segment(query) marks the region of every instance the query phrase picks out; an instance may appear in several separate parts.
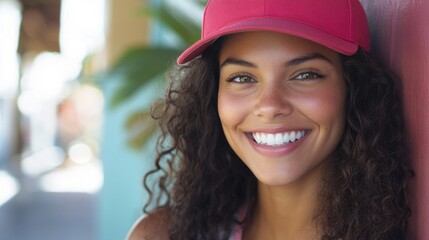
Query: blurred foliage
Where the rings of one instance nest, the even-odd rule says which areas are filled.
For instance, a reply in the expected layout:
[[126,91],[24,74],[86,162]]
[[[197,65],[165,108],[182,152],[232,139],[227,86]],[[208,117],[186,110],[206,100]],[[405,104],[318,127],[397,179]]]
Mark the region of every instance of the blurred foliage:
[[[172,33],[177,39],[177,44],[171,45],[156,43],[134,47],[126,51],[112,67],[102,77],[103,81],[120,81],[120,86],[114,93],[110,103],[110,108],[115,108],[127,102],[144,88],[155,81],[165,81],[166,74],[173,65],[171,65],[184,50],[190,45],[199,39],[201,30],[200,25],[186,11],[176,7],[170,3],[163,1],[159,5],[144,8],[141,13],[151,19],[152,23],[158,23]],[[128,136],[130,146],[136,149],[141,149],[154,134],[157,130],[156,122],[151,118],[149,111],[150,106],[142,106],[141,110],[131,113],[128,117],[125,126]],[[207,2],[203,0],[194,0],[197,6],[203,8]]]

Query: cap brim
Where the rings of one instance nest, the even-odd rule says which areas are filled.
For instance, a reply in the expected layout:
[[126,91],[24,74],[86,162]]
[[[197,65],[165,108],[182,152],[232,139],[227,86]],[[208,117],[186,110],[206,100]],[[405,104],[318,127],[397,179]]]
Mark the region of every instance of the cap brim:
[[181,54],[177,60],[177,64],[183,64],[197,57],[211,44],[217,39],[222,36],[240,32],[253,31],[273,31],[293,35],[307,39],[322,45],[345,55],[352,55],[356,53],[358,48],[358,44],[350,42],[341,37],[325,31],[316,27],[304,23],[286,19],[270,18],[256,18],[252,19],[247,19],[233,25],[227,26],[207,36],[193,44]]

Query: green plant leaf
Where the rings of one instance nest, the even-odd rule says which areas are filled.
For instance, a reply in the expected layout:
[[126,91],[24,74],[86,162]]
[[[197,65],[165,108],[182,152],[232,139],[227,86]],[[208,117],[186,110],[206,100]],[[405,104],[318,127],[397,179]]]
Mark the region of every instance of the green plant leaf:
[[121,81],[121,84],[111,99],[110,105],[112,108],[116,107],[130,98],[142,88],[152,81],[156,80],[156,77],[165,74],[169,68],[171,62],[174,61],[181,52],[181,50],[163,47],[158,47],[144,46],[131,49],[124,54],[110,71],[104,75],[104,81],[112,80],[113,79]]
[[204,7],[207,5],[207,0],[195,0],[195,1],[199,6]]
[[155,133],[158,129],[157,123],[151,116],[149,110],[141,110],[136,112],[135,112],[128,117],[125,127],[127,129],[128,137],[128,143],[131,147],[135,149],[142,149]]
[[[160,81],[165,80],[165,75],[171,66],[171,64],[187,46],[198,40],[200,36],[200,24],[190,17],[188,12],[179,10],[163,1],[156,7],[145,8],[143,13],[147,15],[154,21],[158,21],[174,34],[177,36],[177,42],[174,46],[168,47],[162,47],[157,43],[151,43],[150,45],[140,46],[129,49],[109,70],[94,77],[95,83],[100,84],[110,81],[119,81],[120,85],[115,91],[110,101],[110,107],[113,108],[125,103],[143,88],[153,81]],[[144,109],[136,111],[129,116],[125,127],[128,137],[128,143],[132,148],[141,149],[155,134],[158,130],[156,122],[151,117],[148,111]],[[207,0],[194,0],[196,4],[202,8],[206,5]]]
[[199,24],[190,18],[188,14],[177,10],[176,8],[165,3],[159,5],[161,6],[146,9],[146,13],[155,19],[161,22],[175,34],[179,37],[185,46],[192,44],[200,38],[200,33],[201,33]]

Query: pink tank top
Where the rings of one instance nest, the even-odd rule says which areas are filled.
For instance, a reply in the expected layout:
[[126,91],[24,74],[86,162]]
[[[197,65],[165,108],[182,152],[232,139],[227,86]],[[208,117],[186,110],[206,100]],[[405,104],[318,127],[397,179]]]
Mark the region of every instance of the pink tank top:
[[[242,225],[236,225],[231,236],[229,240],[241,240],[242,238],[243,230]],[[241,222],[244,219],[248,209],[248,206],[243,206],[239,212],[239,218]]]
[[235,230],[234,231],[232,236],[231,236],[230,240],[241,240],[242,238],[242,233],[243,233],[241,225],[237,225]]

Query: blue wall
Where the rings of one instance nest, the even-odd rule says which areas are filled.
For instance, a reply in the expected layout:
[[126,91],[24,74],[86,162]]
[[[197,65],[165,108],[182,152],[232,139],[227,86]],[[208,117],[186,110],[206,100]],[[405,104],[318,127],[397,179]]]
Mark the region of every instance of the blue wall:
[[[105,174],[104,186],[100,194],[99,209],[99,240],[119,240],[124,239],[129,229],[137,218],[142,214],[143,205],[146,201],[147,197],[142,185],[142,179],[145,172],[152,168],[155,155],[155,140],[147,146],[142,151],[138,152],[129,148],[126,143],[126,133],[124,128],[124,124],[128,115],[136,110],[149,105],[153,99],[159,97],[164,90],[162,85],[157,82],[145,89],[136,96],[130,101],[116,109],[112,110],[106,107],[104,115],[104,122],[101,149],[101,158],[104,168],[104,176]],[[151,42],[154,44],[174,44],[174,40],[165,28],[156,23],[151,25]],[[118,86],[118,82],[112,81],[107,84],[102,88],[107,102],[112,98],[112,94]],[[194,14],[197,19],[201,19],[202,15],[202,10],[197,8],[188,8]],[[150,4],[155,5],[167,0],[150,0]],[[187,7],[186,1],[172,1],[177,5],[181,4]]]
[[[127,144],[127,138],[124,125],[129,114],[145,106],[150,105],[151,100],[162,91],[159,86],[155,84],[145,89],[136,96],[130,101],[113,110],[106,106],[104,115],[103,132],[100,157],[103,165],[104,175],[104,185],[99,197],[99,240],[117,240],[124,239],[129,229],[133,223],[142,213],[142,207],[147,198],[142,186],[142,179],[145,172],[153,166],[154,152],[155,146],[152,142],[141,151],[131,149]],[[103,90],[107,103],[111,98],[113,93],[117,87],[118,83],[113,81],[103,86]]]

